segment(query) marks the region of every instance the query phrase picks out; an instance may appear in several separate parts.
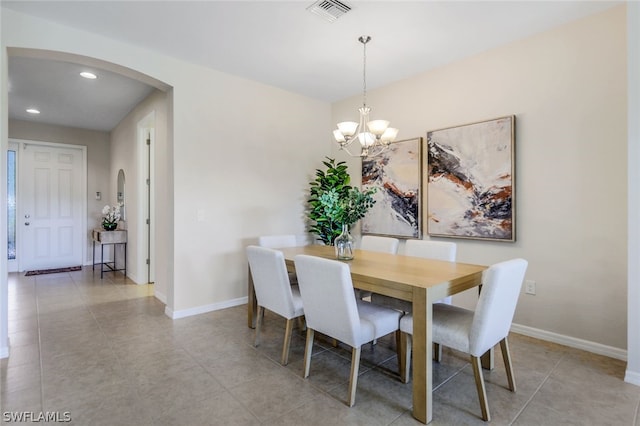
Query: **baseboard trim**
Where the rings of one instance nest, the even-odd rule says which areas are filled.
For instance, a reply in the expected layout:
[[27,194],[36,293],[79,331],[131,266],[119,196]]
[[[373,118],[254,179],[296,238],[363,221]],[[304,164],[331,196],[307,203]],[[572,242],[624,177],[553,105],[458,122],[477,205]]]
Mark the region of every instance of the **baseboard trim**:
[[640,373],[627,370],[626,369],[624,380],[626,382],[635,385],[640,386]]
[[622,349],[609,346],[568,336],[555,333],[535,328],[512,323],[511,331],[531,337],[551,342],[605,356],[625,361],[627,360],[627,351]]
[[229,300],[224,302],[210,304],[182,310],[174,311],[167,306],[165,308],[165,315],[166,315],[173,319],[178,319],[191,316],[219,310],[231,307],[242,305],[248,303],[248,297],[245,296],[241,298]]

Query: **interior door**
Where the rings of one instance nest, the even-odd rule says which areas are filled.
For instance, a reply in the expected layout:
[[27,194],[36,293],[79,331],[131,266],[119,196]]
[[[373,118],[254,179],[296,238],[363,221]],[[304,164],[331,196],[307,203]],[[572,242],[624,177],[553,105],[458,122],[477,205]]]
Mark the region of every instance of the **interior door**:
[[18,178],[18,157],[19,149],[18,143],[10,142],[7,154],[7,252],[8,256],[7,263],[7,272],[18,272],[18,245],[17,232],[18,228],[17,223],[17,200]]
[[83,245],[83,204],[86,200],[83,183],[83,153],[81,149],[24,143],[21,153],[20,213],[18,220],[21,231],[20,270],[44,269],[82,265]]

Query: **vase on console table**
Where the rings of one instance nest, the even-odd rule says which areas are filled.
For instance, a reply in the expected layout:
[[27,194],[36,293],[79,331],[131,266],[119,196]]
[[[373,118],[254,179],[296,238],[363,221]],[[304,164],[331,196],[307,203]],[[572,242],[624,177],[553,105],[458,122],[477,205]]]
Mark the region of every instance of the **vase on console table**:
[[103,222],[102,225],[103,229],[107,231],[112,231],[116,229],[118,224],[116,223],[118,222],[109,223],[111,222]]
[[352,260],[354,256],[353,254],[354,246],[354,240],[349,231],[349,225],[343,223],[342,228],[342,232],[334,241],[336,256],[338,260]]

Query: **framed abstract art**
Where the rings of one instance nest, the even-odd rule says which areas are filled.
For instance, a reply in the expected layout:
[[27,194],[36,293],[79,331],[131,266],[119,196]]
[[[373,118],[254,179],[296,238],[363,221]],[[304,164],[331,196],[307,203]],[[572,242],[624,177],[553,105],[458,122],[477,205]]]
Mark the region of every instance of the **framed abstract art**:
[[502,241],[515,241],[515,189],[514,185],[515,167],[515,116],[511,115],[490,120],[437,130],[427,132],[424,178],[426,182],[427,233],[431,236],[479,239]]
[[361,222],[363,234],[371,234],[404,238],[421,238],[421,160],[422,137],[394,142],[379,156],[362,159],[362,190],[376,188],[376,192],[373,196],[376,202]]

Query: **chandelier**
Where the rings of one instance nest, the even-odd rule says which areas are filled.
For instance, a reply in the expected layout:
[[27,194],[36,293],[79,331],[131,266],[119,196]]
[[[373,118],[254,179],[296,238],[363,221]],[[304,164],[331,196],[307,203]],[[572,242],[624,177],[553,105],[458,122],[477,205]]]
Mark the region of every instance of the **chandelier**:
[[[355,157],[370,157],[378,155],[387,149],[396,137],[399,129],[389,127],[389,121],[383,120],[369,120],[369,115],[372,109],[366,105],[367,90],[366,81],[366,44],[372,40],[370,36],[363,35],[357,39],[363,44],[363,104],[359,110],[359,122],[341,122],[337,124],[338,129],[333,131],[334,137],[339,146],[340,150],[344,150],[349,155]],[[355,140],[359,141],[360,152],[353,153],[348,149]]]

